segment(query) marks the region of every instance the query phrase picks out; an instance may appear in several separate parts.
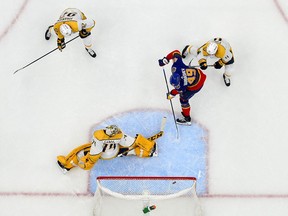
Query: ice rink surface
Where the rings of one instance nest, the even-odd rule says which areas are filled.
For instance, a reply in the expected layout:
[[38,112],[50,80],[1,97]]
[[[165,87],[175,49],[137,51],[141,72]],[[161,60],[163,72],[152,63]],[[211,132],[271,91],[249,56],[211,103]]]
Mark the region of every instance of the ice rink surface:
[[[140,1],[136,0],[84,1],[69,0],[57,1],[16,0],[12,1],[2,1],[2,20],[0,24],[0,102],[0,161],[1,165],[0,192],[0,212],[2,216],[35,215],[59,215],[64,216],[92,215],[93,200],[89,188],[89,172],[76,169],[64,176],[55,165],[56,155],[68,153],[72,148],[89,141],[92,127],[118,114],[136,110],[170,110],[169,102],[165,98],[166,88],[162,70],[156,61],[175,49],[181,49],[188,44],[200,45],[215,37],[223,37],[229,41],[233,49],[235,57],[235,68],[229,89],[223,84],[222,71],[217,71],[211,68],[206,70],[207,80],[204,87],[191,101],[193,120],[204,127],[209,132],[207,140],[207,193],[200,197],[205,215],[221,216],[236,215],[287,216],[288,212],[287,125],[288,115],[287,91],[287,67],[288,5],[286,0],[214,1],[181,0],[177,1],[152,0]],[[92,32],[94,48],[98,55],[96,59],[91,58],[86,52],[80,39],[69,43],[63,52],[56,51],[37,62],[13,75],[14,71],[33,61],[56,47],[56,35],[47,42],[44,37],[45,29],[57,20],[62,11],[69,7],[76,7],[95,20],[96,25]],[[180,107],[177,99],[173,99],[176,115],[180,115]],[[170,73],[170,66],[165,66],[166,72]]]

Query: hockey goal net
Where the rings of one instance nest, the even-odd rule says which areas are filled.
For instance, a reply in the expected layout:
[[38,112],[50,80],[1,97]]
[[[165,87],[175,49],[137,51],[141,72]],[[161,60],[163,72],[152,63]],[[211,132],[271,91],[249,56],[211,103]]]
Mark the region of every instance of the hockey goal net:
[[182,216],[201,216],[201,207],[196,192],[196,178],[192,177],[121,177],[117,176],[117,177],[110,176],[108,177],[97,177],[97,189],[95,195],[95,204],[93,212],[93,216],[138,216],[147,215],[164,216],[173,216],[177,215]]

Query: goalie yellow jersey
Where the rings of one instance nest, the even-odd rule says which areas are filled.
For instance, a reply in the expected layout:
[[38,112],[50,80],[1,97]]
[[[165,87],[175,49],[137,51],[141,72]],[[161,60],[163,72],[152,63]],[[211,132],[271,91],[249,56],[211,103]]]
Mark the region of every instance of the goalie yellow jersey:
[[90,150],[90,154],[93,155],[101,154],[101,159],[111,159],[117,156],[120,147],[119,145],[121,142],[123,137],[123,133],[121,131],[115,135],[113,136],[109,136],[103,131],[105,130],[96,130],[93,135],[91,148]]
[[82,30],[82,29],[86,29],[89,33],[91,30],[95,25],[95,21],[91,19],[87,19],[83,12],[82,13],[79,9],[73,8],[69,8],[65,10],[64,10],[60,16],[58,20],[54,25],[54,30],[58,37],[60,39],[64,38],[60,31],[60,27],[62,24],[66,24],[69,25],[72,30],[72,33],[78,32]]

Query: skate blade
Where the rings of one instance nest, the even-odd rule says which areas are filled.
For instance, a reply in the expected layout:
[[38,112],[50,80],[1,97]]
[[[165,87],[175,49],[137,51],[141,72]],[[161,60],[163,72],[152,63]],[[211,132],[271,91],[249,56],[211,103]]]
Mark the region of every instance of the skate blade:
[[69,171],[64,168],[62,166],[59,161],[57,161],[57,165],[60,170],[63,174],[65,174]]
[[192,122],[188,122],[184,123],[176,122],[178,125],[191,126],[192,124]]
[[156,144],[155,149],[154,153],[153,151],[152,157],[158,157],[158,144],[156,142],[155,146]]

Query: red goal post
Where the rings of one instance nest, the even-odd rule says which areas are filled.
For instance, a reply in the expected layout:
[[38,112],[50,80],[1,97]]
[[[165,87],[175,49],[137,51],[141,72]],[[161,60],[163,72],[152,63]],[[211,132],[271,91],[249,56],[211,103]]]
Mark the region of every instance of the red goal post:
[[[196,193],[196,185],[197,179],[194,177],[174,177],[152,176],[101,176],[97,178],[97,189],[95,193],[95,204],[93,212],[94,216],[106,216],[110,215],[125,216],[149,215],[149,214],[157,216],[173,216],[177,215],[186,216],[201,216],[201,209],[199,200]],[[154,207],[149,211],[148,207]]]

